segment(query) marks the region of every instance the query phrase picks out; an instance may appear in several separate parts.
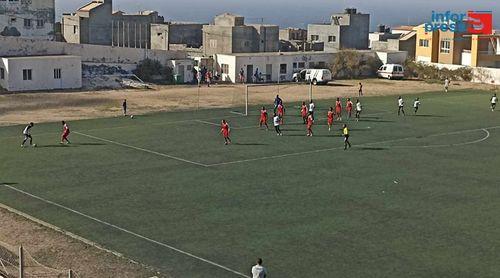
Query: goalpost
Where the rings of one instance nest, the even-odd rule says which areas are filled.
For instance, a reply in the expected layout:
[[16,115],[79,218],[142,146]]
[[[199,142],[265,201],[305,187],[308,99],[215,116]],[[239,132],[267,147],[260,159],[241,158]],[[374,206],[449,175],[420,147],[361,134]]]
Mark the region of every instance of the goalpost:
[[237,92],[233,95],[233,106],[234,108],[231,113],[244,116],[249,116],[250,112],[250,106],[267,103],[273,103],[275,95],[280,95],[280,93],[287,94],[292,94],[293,98],[287,98],[286,102],[296,102],[300,100],[313,100],[313,83],[307,84],[307,97],[304,93],[303,84],[289,82],[287,83],[274,83],[252,84],[248,84],[244,85],[244,92],[243,96]]

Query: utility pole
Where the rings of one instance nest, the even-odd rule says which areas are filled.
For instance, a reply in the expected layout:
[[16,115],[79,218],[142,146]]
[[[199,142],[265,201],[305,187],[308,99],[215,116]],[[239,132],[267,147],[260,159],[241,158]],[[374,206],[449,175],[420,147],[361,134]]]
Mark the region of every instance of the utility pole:
[[19,248],[19,278],[24,278],[24,254],[22,244]]

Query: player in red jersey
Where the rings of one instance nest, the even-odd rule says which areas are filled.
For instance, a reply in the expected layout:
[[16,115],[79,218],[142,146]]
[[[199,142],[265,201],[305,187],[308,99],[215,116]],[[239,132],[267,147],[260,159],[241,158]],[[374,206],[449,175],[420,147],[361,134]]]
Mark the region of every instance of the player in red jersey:
[[283,104],[279,103],[281,104],[278,104],[277,109],[277,114],[280,118],[280,124],[283,124],[284,114],[285,110]]
[[70,144],[70,141],[68,139],[69,133],[70,135],[70,130],[68,124],[64,121],[62,121],[63,131],[62,130],[61,140],[61,144],[64,144],[66,142],[68,144]]
[[305,103],[306,102],[302,102],[301,111],[301,116],[303,120],[303,123],[306,124],[307,122],[308,112],[308,108]]
[[348,119],[350,119],[352,115],[353,106],[353,102],[348,97],[346,104],[346,110],[348,115]]
[[307,136],[313,136],[313,132],[312,127],[314,123],[314,119],[312,114],[310,112],[307,118]]
[[340,100],[340,98],[337,98],[335,106],[335,111],[336,119],[340,121],[342,120],[342,104]]
[[222,120],[221,125],[221,134],[223,135],[224,139],[224,144],[227,145],[231,143],[230,134],[230,129],[229,125],[226,120]]
[[268,115],[267,111],[265,107],[262,107],[261,112],[260,110],[260,115],[259,128],[263,128],[261,127],[265,126],[267,131],[268,129],[269,131],[268,122],[267,124],[268,119]]
[[333,107],[330,107],[330,108],[327,114],[327,118],[328,128],[330,132],[332,127],[333,126],[334,116],[334,111]]

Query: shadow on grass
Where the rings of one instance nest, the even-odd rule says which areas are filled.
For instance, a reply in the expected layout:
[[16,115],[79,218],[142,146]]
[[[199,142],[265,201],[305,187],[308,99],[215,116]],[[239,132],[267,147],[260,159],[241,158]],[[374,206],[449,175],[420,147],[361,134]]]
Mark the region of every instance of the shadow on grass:
[[37,148],[69,148],[83,146],[104,146],[107,144],[99,143],[77,143],[73,144],[61,144],[43,145],[37,146]]
[[257,143],[235,143],[232,145],[245,146],[266,146],[269,144]]
[[18,185],[18,183],[6,182],[0,182],[0,185],[7,185],[11,186]]
[[381,151],[386,150],[386,148],[378,147],[357,147],[359,148],[355,148],[361,151]]
[[422,117],[437,118],[444,118],[448,116],[437,115],[423,114],[416,114],[418,115],[414,115],[412,116],[418,117]]
[[[342,137],[342,135],[314,135],[311,137],[315,138],[313,137],[330,137],[335,138]],[[308,137],[304,134],[284,134],[284,136],[289,137]]]
[[361,118],[361,120],[359,121],[364,122],[382,122],[380,123],[389,122],[393,122],[395,121],[387,120],[383,120],[373,119]]

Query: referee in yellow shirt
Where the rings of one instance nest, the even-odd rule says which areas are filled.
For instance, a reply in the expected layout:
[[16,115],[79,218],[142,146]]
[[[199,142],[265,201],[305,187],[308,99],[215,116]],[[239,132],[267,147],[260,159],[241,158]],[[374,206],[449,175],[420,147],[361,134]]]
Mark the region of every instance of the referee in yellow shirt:
[[349,130],[346,124],[344,124],[343,127],[342,132],[343,130],[344,142],[344,150],[347,150],[348,147],[351,148],[351,145],[349,141]]

